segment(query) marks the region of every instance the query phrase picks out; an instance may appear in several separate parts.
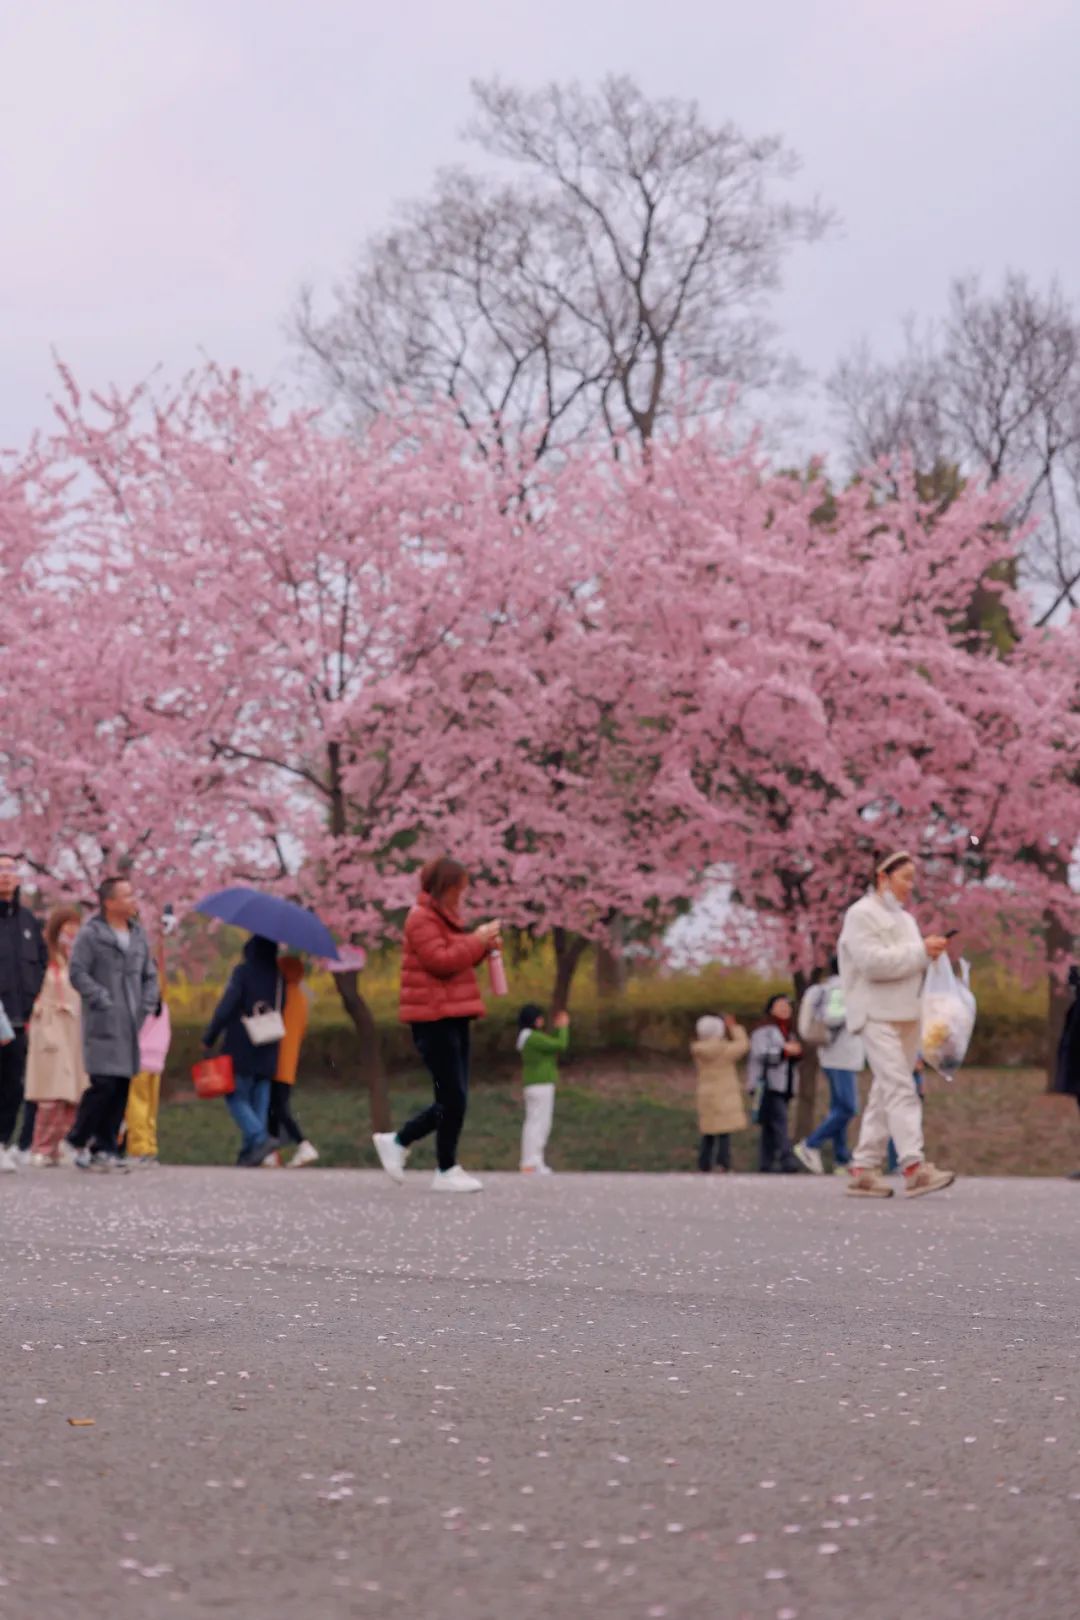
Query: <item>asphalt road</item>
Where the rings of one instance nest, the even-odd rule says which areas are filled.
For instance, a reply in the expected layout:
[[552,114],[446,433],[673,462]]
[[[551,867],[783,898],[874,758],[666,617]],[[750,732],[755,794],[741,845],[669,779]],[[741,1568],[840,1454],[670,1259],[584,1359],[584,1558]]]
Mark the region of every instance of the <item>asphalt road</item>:
[[61,1170],[1,1178],[0,1615],[18,1620],[184,1617],[614,1617],[781,1620],[1069,1616],[1080,1612],[1080,1244],[1080,1185],[974,1181],[912,1204],[845,1201],[834,1180],[573,1175],[544,1181],[492,1175],[478,1198],[437,1197],[419,1174],[401,1190],[373,1173],[162,1169],[100,1180]]

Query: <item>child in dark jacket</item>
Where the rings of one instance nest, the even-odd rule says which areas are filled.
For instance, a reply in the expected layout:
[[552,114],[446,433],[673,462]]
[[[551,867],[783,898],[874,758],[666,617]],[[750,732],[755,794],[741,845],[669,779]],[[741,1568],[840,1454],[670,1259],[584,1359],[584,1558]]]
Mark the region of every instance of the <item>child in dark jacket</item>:
[[777,995],[768,1000],[764,1021],[751,1036],[747,1078],[748,1089],[755,1095],[761,1134],[759,1169],[763,1172],[799,1173],[800,1168],[789,1136],[788,1111],[791,1098],[795,1095],[797,1070],[803,1048],[792,1032],[793,1007],[787,996]]
[[538,1006],[528,1003],[519,1014],[518,1050],[522,1058],[525,1107],[520,1166],[522,1172],[548,1175],[553,1174],[545,1161],[545,1152],[553,1121],[555,1087],[558,1076],[558,1059],[568,1049],[570,1016],[564,1011],[557,1013],[554,1020],[554,1034],[544,1033],[544,1015]]

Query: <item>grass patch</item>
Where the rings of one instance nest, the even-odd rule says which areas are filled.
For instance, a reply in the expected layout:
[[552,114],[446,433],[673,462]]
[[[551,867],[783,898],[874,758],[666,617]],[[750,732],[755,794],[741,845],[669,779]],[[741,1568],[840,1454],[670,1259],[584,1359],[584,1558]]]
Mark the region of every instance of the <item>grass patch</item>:
[[[694,1169],[697,1139],[693,1076],[683,1063],[630,1056],[626,1061],[580,1061],[559,1089],[549,1160],[555,1169],[668,1172]],[[1080,1162],[1080,1115],[1072,1098],[1047,1097],[1039,1070],[970,1069],[951,1085],[931,1081],[926,1107],[927,1148],[931,1158],[966,1175],[1058,1175]],[[353,1089],[308,1084],[299,1086],[294,1104],[298,1119],[329,1167],[376,1167],[370,1142],[366,1096]],[[519,1085],[509,1077],[503,1082],[474,1085],[462,1148],[462,1159],[471,1169],[513,1170],[518,1164],[522,1109]],[[235,1159],[238,1137],[223,1102],[204,1102],[180,1095],[162,1107],[160,1126],[161,1156],[168,1163],[229,1164]],[[412,1072],[393,1088],[394,1119],[399,1124],[431,1098],[422,1074]],[[758,1132],[752,1129],[734,1139],[735,1168],[754,1168]],[[434,1166],[433,1143],[419,1144],[410,1162],[418,1168]]]

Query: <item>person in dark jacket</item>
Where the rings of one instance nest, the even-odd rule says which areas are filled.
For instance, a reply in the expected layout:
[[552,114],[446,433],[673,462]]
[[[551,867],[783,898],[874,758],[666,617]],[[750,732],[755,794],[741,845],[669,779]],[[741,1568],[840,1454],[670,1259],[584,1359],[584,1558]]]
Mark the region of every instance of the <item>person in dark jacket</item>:
[[[1068,1011],[1058,1047],[1053,1090],[1060,1094],[1073,1096],[1080,1107],[1080,969],[1073,965],[1069,971],[1068,982],[1074,993],[1074,999]],[[1069,1179],[1080,1181],[1080,1169],[1070,1173]]]
[[764,1173],[799,1173],[800,1167],[791,1143],[788,1124],[789,1103],[796,1091],[798,1063],[802,1053],[801,1043],[793,1037],[792,1025],[793,1011],[791,1002],[785,995],[773,995],[765,1007],[766,1021],[755,1030],[751,1038],[747,1077],[748,1089],[756,1096],[761,1129],[759,1169]]
[[257,1010],[283,1008],[283,984],[278,965],[277,945],[272,941],[256,934],[245,945],[241,962],[236,966],[202,1040],[208,1054],[223,1034],[223,1051],[232,1058],[235,1090],[224,1100],[242,1135],[237,1164],[246,1167],[258,1166],[281,1145],[268,1134],[267,1123],[271,1086],[277,1070],[280,1040],[254,1046],[242,1021]]
[[90,1081],[80,1100],[76,1122],[66,1140],[76,1151],[75,1165],[81,1169],[109,1169],[122,1167],[117,1154],[117,1134],[124,1119],[131,1079],[140,1070],[140,1032],[144,1022],[155,1010],[159,1001],[158,977],[149,941],[137,920],[137,907],[131,883],[125,878],[109,877],[99,888],[100,913],[84,924],[75,941],[69,964],[70,982],[82,998],[84,1063]]
[[[48,955],[39,921],[21,902],[19,861],[11,854],[0,854],[0,1002],[14,1030],[14,1040],[0,1047],[0,1170],[15,1168],[17,1160],[10,1149],[24,1088],[27,1051],[27,1028],[33,1007],[44,981]],[[33,1117],[29,1122],[32,1137]]]

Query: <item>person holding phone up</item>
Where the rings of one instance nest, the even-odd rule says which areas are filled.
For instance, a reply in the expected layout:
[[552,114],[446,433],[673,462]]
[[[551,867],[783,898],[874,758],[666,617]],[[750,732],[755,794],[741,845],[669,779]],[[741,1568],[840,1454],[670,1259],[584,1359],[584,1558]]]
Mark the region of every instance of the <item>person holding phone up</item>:
[[464,1170],[456,1159],[467,1107],[469,1076],[471,1022],[485,1013],[476,973],[478,964],[500,946],[500,923],[494,920],[468,931],[460,913],[469,877],[464,865],[446,855],[425,864],[421,872],[421,892],[406,921],[402,962],[399,1018],[411,1026],[414,1044],[430,1074],[434,1091],[434,1103],[414,1116],[396,1133],[377,1133],[373,1140],[381,1165],[391,1178],[402,1183],[410,1146],[433,1132],[436,1137],[437,1166],[433,1183],[434,1191],[457,1193],[479,1192],[483,1184]]

